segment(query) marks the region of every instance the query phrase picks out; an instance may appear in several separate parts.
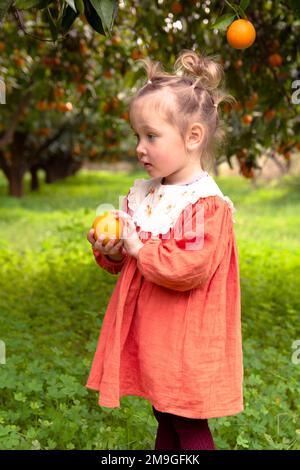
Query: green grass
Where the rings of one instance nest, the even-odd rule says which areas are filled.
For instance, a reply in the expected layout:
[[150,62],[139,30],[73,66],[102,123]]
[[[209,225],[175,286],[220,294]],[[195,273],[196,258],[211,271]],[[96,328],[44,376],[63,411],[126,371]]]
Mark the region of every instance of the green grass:
[[[86,235],[99,204],[108,203],[119,206],[118,197],[126,194],[136,178],[148,176],[143,172],[119,173],[83,172],[51,185],[42,184],[40,192],[30,194],[28,175],[25,182],[25,198],[16,199],[6,196],[6,181],[0,175],[0,339],[6,343],[6,364],[0,364],[0,449],[153,449],[157,423],[152,414],[151,404],[143,398],[131,396],[122,398],[120,409],[100,408],[97,403],[98,393],[84,388],[95,349],[102,320],[117,277],[102,270],[94,262]],[[254,188],[249,181],[239,177],[215,178],[224,194],[230,197],[237,209],[235,229],[239,253],[242,301],[243,342],[245,378],[244,383],[245,411],[236,416],[213,419],[209,422],[218,449],[300,449],[300,404],[299,397],[300,363],[292,360],[293,342],[300,339],[300,248],[299,244],[300,178],[293,176],[266,187]]]

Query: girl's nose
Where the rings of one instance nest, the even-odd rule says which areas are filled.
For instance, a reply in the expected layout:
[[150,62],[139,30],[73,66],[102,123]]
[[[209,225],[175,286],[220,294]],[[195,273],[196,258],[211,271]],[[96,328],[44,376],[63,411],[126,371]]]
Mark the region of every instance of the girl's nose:
[[145,150],[143,146],[142,147],[141,143],[139,143],[136,148],[137,155],[140,156],[144,155],[145,154]]

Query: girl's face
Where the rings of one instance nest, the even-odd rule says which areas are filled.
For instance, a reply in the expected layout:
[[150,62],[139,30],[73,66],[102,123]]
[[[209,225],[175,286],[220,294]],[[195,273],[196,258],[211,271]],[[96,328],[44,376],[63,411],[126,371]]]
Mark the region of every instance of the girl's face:
[[[139,99],[135,102],[131,113],[132,119],[131,118],[132,127],[137,139],[137,143],[136,150],[138,159],[151,177],[166,177],[174,173],[180,172],[188,163],[188,157],[183,140],[178,130],[166,122],[158,113],[153,110],[153,103],[154,97],[151,95]],[[149,165],[144,166],[145,163],[149,163]]]

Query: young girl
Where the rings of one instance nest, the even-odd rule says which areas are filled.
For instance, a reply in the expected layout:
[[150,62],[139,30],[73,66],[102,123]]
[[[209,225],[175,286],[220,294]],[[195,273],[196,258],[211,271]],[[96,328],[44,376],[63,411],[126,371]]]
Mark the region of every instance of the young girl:
[[88,235],[95,258],[100,267],[113,274],[120,274],[106,311],[99,340],[86,386],[99,392],[99,405],[112,408],[120,407],[120,398],[126,395],[140,396],[150,401],[158,424],[155,449],[165,450],[180,449],[184,450],[215,449],[214,443],[206,419],[237,414],[243,410],[243,373],[238,256],[233,225],[233,204],[203,167],[214,162],[214,153],[224,134],[219,121],[218,104],[235,99],[219,87],[223,74],[222,66],[212,57],[199,55],[193,50],[183,50],[176,60],[173,73],[164,72],[159,63],[146,59],[140,61],[146,66],[148,81],[132,98],[129,109],[130,122],[137,138],[136,156],[150,175],[150,179],[137,179],[124,199],[122,210],[113,212],[124,222],[124,236],[118,241],[112,240],[104,246],[100,238],[95,242],[92,229]]

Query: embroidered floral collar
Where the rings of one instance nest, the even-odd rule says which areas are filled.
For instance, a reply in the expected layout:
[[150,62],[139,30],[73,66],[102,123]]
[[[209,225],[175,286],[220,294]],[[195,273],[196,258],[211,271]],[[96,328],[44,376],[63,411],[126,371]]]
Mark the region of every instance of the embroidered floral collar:
[[127,197],[128,201],[128,206],[132,212],[132,217],[138,227],[143,231],[152,233],[152,235],[166,234],[172,226],[173,228],[181,213],[190,203],[194,203],[201,197],[205,197],[218,195],[227,202],[233,214],[236,210],[233,205],[232,201],[226,196],[224,196],[214,179],[206,172],[202,176],[190,184],[184,185],[165,185],[161,184],[163,178],[157,177],[149,180],[141,179],[135,180],[134,184],[131,188]]

